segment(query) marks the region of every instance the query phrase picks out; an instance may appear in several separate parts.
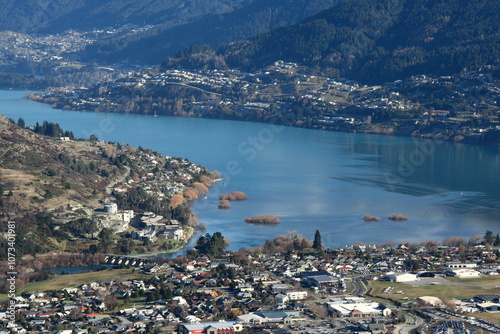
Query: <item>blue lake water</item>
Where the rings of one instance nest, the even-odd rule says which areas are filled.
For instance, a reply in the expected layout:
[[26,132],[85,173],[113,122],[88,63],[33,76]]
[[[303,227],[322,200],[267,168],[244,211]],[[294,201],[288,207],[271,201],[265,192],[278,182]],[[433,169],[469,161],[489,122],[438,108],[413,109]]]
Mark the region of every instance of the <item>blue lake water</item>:
[[[312,239],[317,228],[321,232],[323,243],[331,248],[359,242],[372,243],[435,240],[441,240],[449,236],[469,237],[490,230],[500,233],[500,152],[498,148],[418,140],[410,138],[329,132],[278,126],[258,123],[189,118],[53,110],[50,106],[33,102],[24,98],[25,91],[0,91],[0,113],[16,120],[22,116],[28,125],[45,120],[59,123],[64,129],[73,131],[75,136],[88,138],[92,133],[107,141],[122,142],[135,146],[150,148],[167,155],[185,157],[210,169],[220,171],[226,179],[212,188],[207,197],[196,202],[192,207],[202,221],[207,223],[209,233],[220,231],[231,240],[231,249],[261,245],[268,239],[294,231]],[[235,190],[246,192],[250,199],[233,203],[230,210],[217,210],[218,194]],[[282,223],[272,226],[258,226],[244,223],[244,217],[258,214],[278,215]],[[393,212],[409,216],[409,221],[395,222],[387,219]],[[381,222],[365,223],[362,218],[366,213],[382,217]]]

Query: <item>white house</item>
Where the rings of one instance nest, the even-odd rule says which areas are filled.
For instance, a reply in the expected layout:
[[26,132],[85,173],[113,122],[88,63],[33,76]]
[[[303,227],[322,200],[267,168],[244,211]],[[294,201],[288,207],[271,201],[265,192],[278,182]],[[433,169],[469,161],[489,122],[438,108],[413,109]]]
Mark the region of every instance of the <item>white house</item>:
[[287,303],[289,301],[289,297],[286,295],[280,293],[280,294],[275,295],[275,299],[276,303],[281,304]]
[[307,291],[290,291],[286,292],[286,296],[290,299],[288,300],[303,300],[307,298]]

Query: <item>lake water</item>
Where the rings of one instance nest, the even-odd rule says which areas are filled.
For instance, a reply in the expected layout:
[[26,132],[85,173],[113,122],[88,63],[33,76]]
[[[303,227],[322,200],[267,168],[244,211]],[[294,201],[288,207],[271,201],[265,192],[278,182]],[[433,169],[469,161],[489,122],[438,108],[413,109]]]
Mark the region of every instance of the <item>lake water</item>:
[[[469,237],[490,230],[500,233],[500,152],[498,148],[417,140],[410,138],[329,132],[246,122],[159,116],[155,118],[151,116],[54,110],[50,106],[33,102],[23,98],[26,92],[14,91],[0,91],[0,113],[17,120],[21,115],[28,125],[45,120],[59,123],[64,129],[73,131],[75,136],[88,138],[92,133],[107,141],[122,142],[135,146],[150,148],[167,155],[185,157],[210,169],[220,171],[226,179],[212,188],[207,197],[196,202],[192,207],[202,221],[207,223],[209,233],[220,231],[231,240],[231,249],[261,245],[268,239],[294,231],[312,239],[317,228],[321,232],[323,243],[329,247],[343,246],[357,242],[372,243],[435,240],[440,241],[449,236]],[[217,210],[218,194],[235,190],[246,192],[249,197],[246,201],[232,203],[230,210]],[[258,214],[278,215],[282,223],[272,226],[258,226],[244,223],[244,217]],[[399,213],[409,217],[408,221],[396,222],[386,219],[393,213]],[[382,217],[380,222],[365,223],[362,218],[366,214]]]

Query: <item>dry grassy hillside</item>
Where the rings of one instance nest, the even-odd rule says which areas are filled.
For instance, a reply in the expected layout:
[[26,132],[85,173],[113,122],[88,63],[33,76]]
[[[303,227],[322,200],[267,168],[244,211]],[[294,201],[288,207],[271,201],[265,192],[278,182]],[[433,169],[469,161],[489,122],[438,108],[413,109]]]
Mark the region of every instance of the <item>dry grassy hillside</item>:
[[101,198],[106,186],[114,175],[119,173],[117,167],[111,165],[103,153],[113,148],[109,145],[91,146],[89,141],[72,141],[64,142],[57,138],[43,136],[17,126],[4,117],[0,115],[0,183],[3,187],[4,214],[15,216],[20,213],[38,211],[45,209],[50,210],[71,204],[93,205]]

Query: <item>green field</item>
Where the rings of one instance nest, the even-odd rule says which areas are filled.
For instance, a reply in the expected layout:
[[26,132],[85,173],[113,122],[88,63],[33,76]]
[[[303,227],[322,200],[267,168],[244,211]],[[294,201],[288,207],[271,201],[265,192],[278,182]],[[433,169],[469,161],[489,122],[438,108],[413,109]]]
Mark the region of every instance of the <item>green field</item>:
[[[425,296],[432,296],[440,298],[449,298],[464,299],[473,297],[479,294],[496,294],[500,293],[500,289],[483,289],[482,286],[495,286],[495,282],[488,277],[487,278],[471,279],[455,279],[452,281],[458,281],[467,284],[472,284],[475,286],[465,285],[451,285],[441,284],[437,285],[415,286],[410,284],[389,282],[370,281],[370,283],[373,287],[372,295],[403,302],[407,300],[412,300],[418,297]],[[383,293],[384,289],[389,286],[393,287],[392,293]],[[397,294],[396,291],[402,291],[403,293]],[[498,278],[496,283],[498,284]]]
[[132,271],[132,269],[109,269],[100,271],[67,275],[58,275],[45,281],[26,284],[22,290],[18,293],[35,292],[41,292],[51,290],[57,290],[68,287],[76,287],[85,283],[116,280],[127,280],[148,278],[148,276],[137,271]]
[[[484,287],[493,287],[500,286],[500,277],[497,275],[488,275],[490,276],[485,276],[478,278],[460,278],[448,277],[447,279],[454,282],[459,282],[469,284],[471,284]],[[500,288],[497,290],[493,290],[497,292],[492,292],[490,293],[496,294],[500,294]]]

